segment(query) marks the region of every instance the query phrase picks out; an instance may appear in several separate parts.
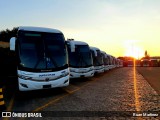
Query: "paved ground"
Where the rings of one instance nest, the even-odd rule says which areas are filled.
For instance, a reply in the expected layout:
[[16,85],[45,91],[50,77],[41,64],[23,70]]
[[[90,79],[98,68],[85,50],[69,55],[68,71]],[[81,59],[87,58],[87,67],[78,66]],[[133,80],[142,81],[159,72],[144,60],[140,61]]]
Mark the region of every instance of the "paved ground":
[[138,72],[145,78],[152,87],[156,90],[159,95],[160,95],[160,67],[137,67]]
[[[90,79],[78,79],[72,80],[70,86],[64,88],[60,88],[48,90],[29,92],[21,94],[17,94],[15,90],[14,92],[14,87],[10,89],[10,91],[8,87],[4,88],[9,90],[5,93],[6,104],[8,108],[8,111],[30,111],[43,112],[43,116],[47,110],[48,117],[57,115],[64,116],[62,117],[54,117],[54,119],[59,120],[63,120],[61,119],[68,120],[72,120],[79,119],[77,120],[86,119],[95,120],[118,119],[159,119],[156,117],[150,117],[152,118],[146,117],[123,117],[127,115],[133,115],[134,113],[137,115],[141,115],[143,112],[148,111],[152,113],[156,113],[160,114],[158,111],[160,111],[160,98],[156,91],[151,87],[141,74],[131,67],[125,67],[123,68],[119,68],[96,76]],[[68,113],[70,116],[66,118],[66,111],[73,111]],[[116,117],[117,113],[122,114],[118,118]],[[79,115],[76,117],[70,117],[73,115]],[[83,116],[90,116],[88,117],[81,117]],[[52,119],[50,118],[44,118],[47,119]],[[140,111],[138,113],[135,111]],[[79,111],[83,111],[82,113]]]

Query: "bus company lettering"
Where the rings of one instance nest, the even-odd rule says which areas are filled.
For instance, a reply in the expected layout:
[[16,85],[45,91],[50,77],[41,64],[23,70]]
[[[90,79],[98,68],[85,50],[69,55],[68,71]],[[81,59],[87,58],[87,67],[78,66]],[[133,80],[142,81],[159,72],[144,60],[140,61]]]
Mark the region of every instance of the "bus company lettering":
[[55,74],[41,74],[43,75],[39,75],[39,77],[46,77],[51,76],[55,76]]

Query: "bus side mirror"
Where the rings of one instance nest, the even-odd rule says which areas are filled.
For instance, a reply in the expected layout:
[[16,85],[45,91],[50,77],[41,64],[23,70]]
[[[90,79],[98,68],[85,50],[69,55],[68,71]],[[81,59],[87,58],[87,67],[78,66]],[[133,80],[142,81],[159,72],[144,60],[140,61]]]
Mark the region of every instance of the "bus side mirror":
[[97,54],[97,52],[98,51],[94,50],[95,57],[99,56]]
[[75,52],[75,48],[71,48],[71,52]]
[[70,44],[71,48],[71,52],[75,52],[75,46],[74,42],[71,41]]
[[15,51],[16,38],[14,37],[13,36],[10,40],[10,49],[11,51]]

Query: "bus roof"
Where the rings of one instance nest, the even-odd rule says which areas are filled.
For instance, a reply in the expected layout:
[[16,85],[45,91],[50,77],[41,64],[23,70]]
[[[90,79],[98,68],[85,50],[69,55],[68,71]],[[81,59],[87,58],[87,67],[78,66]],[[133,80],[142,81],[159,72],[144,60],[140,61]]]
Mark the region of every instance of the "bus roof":
[[90,47],[91,50],[101,50],[98,48],[94,47]]
[[20,26],[18,30],[32,31],[44,32],[57,33],[62,33],[62,32],[56,29],[49,28],[39,27],[23,26]]
[[149,59],[143,59],[140,61],[149,61]]
[[158,59],[150,59],[150,61],[158,61]]
[[74,45],[89,45],[85,42],[81,41],[68,41],[66,42],[74,43]]
[[106,54],[106,52],[102,51],[101,52],[102,54]]
[[108,55],[107,56],[106,52],[102,51],[101,52],[105,57],[106,59]]

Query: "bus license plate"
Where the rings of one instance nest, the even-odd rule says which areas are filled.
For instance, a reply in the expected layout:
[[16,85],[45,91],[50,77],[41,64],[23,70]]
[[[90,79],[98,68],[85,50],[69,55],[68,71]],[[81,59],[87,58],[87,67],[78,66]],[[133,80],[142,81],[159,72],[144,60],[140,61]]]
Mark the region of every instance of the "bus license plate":
[[43,87],[44,89],[49,88],[51,88],[51,85],[43,85]]

